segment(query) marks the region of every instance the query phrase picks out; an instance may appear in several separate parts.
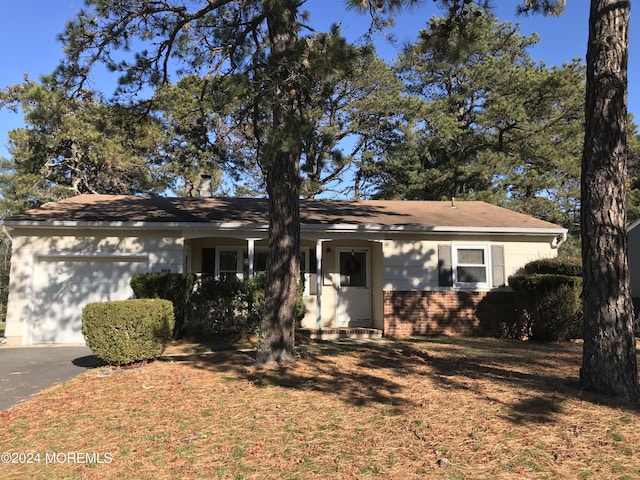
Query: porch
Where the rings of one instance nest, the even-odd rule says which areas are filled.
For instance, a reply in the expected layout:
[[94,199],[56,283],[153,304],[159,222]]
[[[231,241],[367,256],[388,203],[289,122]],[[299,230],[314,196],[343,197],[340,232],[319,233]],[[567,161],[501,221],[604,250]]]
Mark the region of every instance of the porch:
[[[302,296],[306,313],[302,320],[300,334],[310,339],[363,338],[378,338],[382,337],[383,317],[382,277],[383,265],[382,242],[365,236],[361,239],[334,233],[334,239],[323,238],[319,239],[302,236],[300,250]],[[205,236],[204,232],[192,232],[184,240],[185,260],[184,271],[209,274],[219,278],[231,277],[248,278],[265,271],[267,264],[268,242],[266,238],[251,237],[241,232],[225,232],[225,236]]]

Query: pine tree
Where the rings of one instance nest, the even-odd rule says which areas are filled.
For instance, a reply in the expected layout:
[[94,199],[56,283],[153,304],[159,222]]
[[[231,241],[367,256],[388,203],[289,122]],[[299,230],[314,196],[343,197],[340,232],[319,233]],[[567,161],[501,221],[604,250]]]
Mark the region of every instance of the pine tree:
[[581,214],[583,273],[584,339],[583,359],[580,378],[583,388],[632,399],[640,398],[634,328],[633,307],[631,302],[626,229],[627,149],[628,122],[627,107],[627,80],[629,3],[612,0],[591,0],[587,62],[586,127],[582,166],[582,191]]
[[452,23],[449,17],[433,18],[414,44],[407,47],[395,66],[405,82],[407,94],[422,101],[413,134],[404,136],[405,143],[368,172],[379,190],[376,196],[383,197],[439,200],[454,197],[483,199],[568,226],[578,221],[580,145],[582,138],[584,69],[577,61],[559,68],[548,68],[543,64],[536,64],[526,50],[537,42],[537,36],[526,37],[518,34],[518,27],[507,22],[499,23],[494,16],[480,9],[472,9],[462,20]]
[[84,90],[73,96],[50,76],[45,76],[38,82],[26,78],[24,82],[7,88],[0,93],[0,106],[22,111],[26,126],[9,132],[11,160],[5,160],[0,178],[0,191],[3,197],[4,214],[12,214],[51,201],[83,193],[120,194],[148,193],[163,189],[164,180],[157,168],[157,147],[161,134],[159,123],[153,118],[140,112],[138,108],[106,103],[97,93]]

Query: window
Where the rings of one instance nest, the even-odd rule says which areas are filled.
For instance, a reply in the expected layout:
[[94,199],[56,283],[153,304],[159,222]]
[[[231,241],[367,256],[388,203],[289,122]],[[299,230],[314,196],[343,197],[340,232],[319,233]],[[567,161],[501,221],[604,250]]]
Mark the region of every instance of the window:
[[218,272],[219,278],[224,279],[232,278],[237,275],[238,271],[238,252],[235,250],[220,250],[219,255],[219,267]]
[[[218,278],[223,279],[232,278],[236,277],[240,279],[247,278],[249,271],[249,261],[247,248],[228,246],[230,247],[206,248],[202,248],[202,273],[215,274]],[[302,246],[301,251],[300,264],[302,277],[305,287],[305,293],[315,289],[315,285],[309,281],[315,279],[317,262],[315,253],[315,249],[309,249]],[[268,252],[264,247],[255,250],[253,260],[253,270],[254,274],[261,274],[265,273],[267,268]]]
[[362,251],[356,251],[348,252],[342,251],[340,254],[340,286],[367,287],[367,253]]
[[453,247],[453,263],[454,283],[456,286],[467,287],[489,286],[491,284],[489,278],[489,250],[487,246],[477,246],[459,245]]
[[303,273],[316,273],[317,269],[317,261],[315,248],[308,248],[302,247],[300,253],[300,268]]
[[[317,264],[315,250],[302,247],[300,254],[300,263],[301,273],[308,274],[315,274]],[[267,269],[268,253],[265,249],[255,250],[254,257],[254,274],[265,273]],[[307,257],[309,258],[307,262]]]
[[317,285],[316,281],[317,277],[317,261],[315,248],[309,248],[301,247],[300,265],[302,278],[301,281],[304,288],[304,295],[317,295]]
[[217,272],[218,278],[223,279],[235,278],[242,279],[248,277],[248,258],[247,251],[241,248],[221,248],[218,255],[218,267]]

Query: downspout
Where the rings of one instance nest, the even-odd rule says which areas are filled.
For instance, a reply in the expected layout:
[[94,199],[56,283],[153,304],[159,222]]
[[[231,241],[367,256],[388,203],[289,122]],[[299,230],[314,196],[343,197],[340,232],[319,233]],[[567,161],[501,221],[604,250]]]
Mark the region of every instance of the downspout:
[[560,238],[557,235],[552,242],[552,248],[557,250],[558,249],[559,249],[561,245],[567,241],[568,235],[567,231],[565,230],[562,234]]
[[2,226],[1,228],[3,235],[7,236],[6,237],[9,241],[9,243],[13,243],[13,238],[9,233],[4,223],[5,222],[0,222]]
[[323,242],[330,240],[328,239],[318,239],[316,242],[316,330],[322,330],[322,288],[323,284],[322,280],[323,246]]

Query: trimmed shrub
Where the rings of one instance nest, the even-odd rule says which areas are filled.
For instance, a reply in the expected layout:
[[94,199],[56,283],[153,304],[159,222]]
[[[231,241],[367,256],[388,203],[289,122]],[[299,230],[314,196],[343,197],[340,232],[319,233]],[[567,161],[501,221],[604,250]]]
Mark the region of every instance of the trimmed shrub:
[[549,259],[542,259],[529,262],[524,268],[526,274],[534,275],[538,274],[559,275],[563,276],[582,277],[582,266],[581,259],[577,258],[551,258]]
[[526,275],[514,275],[509,278],[509,284],[514,291],[525,292],[530,292],[534,294],[543,294],[565,285],[577,288],[582,288],[582,278],[578,276],[573,276],[550,274],[528,274]]
[[518,330],[533,340],[544,341],[563,341],[573,338],[579,338],[582,334],[582,305],[581,300],[582,278],[578,276],[551,274],[530,274],[528,275],[516,275],[509,278],[509,284],[515,292],[520,312],[519,326]]
[[174,307],[175,323],[173,334],[174,338],[178,338],[184,334],[185,325],[188,323],[191,306],[190,301],[193,293],[196,276],[192,274],[162,273],[157,273],[136,274],[132,278],[130,284],[136,298],[143,299],[159,298],[171,301]]
[[244,305],[244,295],[243,282],[237,278],[219,279],[209,276],[202,276],[196,286],[196,290],[193,295],[191,301],[192,311],[184,332],[189,336],[200,337],[208,337],[231,334],[248,333],[249,327],[247,323]]
[[82,331],[87,344],[98,358],[110,365],[127,365],[135,362],[154,359],[162,353],[171,338],[174,325],[173,305],[170,301],[163,299],[136,299],[87,304],[83,309],[82,316]]
[[[136,298],[158,298],[170,300],[174,304],[175,317],[174,338],[187,336],[201,338],[235,335],[257,335],[260,329],[265,293],[265,275],[257,275],[244,281],[234,277],[223,279],[217,279],[209,275],[180,274],[172,273],[149,273],[134,275],[130,283]],[[296,313],[297,326],[305,314],[302,292],[299,292]]]
[[[202,276],[197,284],[191,300],[192,309],[185,330],[186,335],[201,338],[232,335],[248,335],[253,336],[259,333],[264,305],[265,293],[265,275],[257,275],[252,278],[242,280],[235,278],[219,279],[209,276]],[[301,291],[298,296],[296,310],[296,324],[300,323],[305,314],[305,308]]]
[[532,326],[532,339],[543,341],[564,341],[582,337],[582,322],[581,281],[572,285],[568,284],[560,285],[542,296],[536,306],[535,319]]

